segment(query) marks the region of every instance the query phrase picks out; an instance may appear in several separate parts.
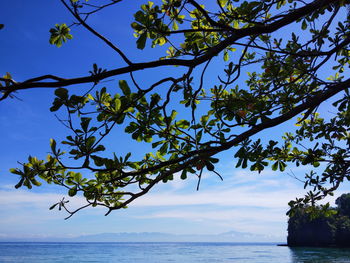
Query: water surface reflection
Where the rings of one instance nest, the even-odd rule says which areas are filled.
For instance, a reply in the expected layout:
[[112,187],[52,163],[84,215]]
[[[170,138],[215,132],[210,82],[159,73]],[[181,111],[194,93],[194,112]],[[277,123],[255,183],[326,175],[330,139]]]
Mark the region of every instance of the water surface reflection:
[[350,248],[325,248],[299,247],[297,248],[289,248],[290,250],[292,263],[350,263]]

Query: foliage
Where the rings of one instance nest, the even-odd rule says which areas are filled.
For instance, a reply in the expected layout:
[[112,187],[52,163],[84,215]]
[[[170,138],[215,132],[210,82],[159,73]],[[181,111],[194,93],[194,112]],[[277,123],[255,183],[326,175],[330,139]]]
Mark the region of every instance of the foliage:
[[50,34],[51,34],[50,38],[49,43],[52,44],[56,45],[57,47],[61,47],[63,43],[67,41],[67,39],[71,39],[74,37],[68,32],[70,32],[70,28],[65,24],[60,24],[62,25],[56,24],[55,27],[50,29]]
[[343,246],[350,247],[350,242],[349,238],[350,234],[350,220],[349,216],[340,216],[337,218],[336,225],[337,230],[336,235],[336,244],[340,246]]
[[[113,7],[117,13],[121,0],[77,1],[60,0],[74,18],[73,24],[83,27],[117,53],[126,66],[113,69],[103,69],[94,64],[93,69],[85,77],[67,78],[51,75],[45,75],[19,82],[7,77],[0,78],[1,83],[2,101],[20,90],[40,88],[55,88],[55,99],[50,111],[67,111],[67,118],[61,120],[71,132],[62,143],[51,140],[51,152],[45,161],[32,156],[19,168],[10,170],[21,178],[16,187],[38,185],[40,180],[66,187],[69,195],[83,194],[87,201],[87,206],[106,206],[109,212],[124,207],[153,188],[157,183],[171,181],[178,172],[183,180],[190,176],[197,176],[199,183],[204,169],[220,176],[216,170],[216,154],[234,148],[237,168],[248,168],[259,173],[269,166],[275,171],[284,171],[288,164],[300,165],[323,168],[319,173],[312,171],[305,177],[305,187],[311,187],[311,192],[305,197],[291,202],[291,215],[300,207],[315,202],[332,193],[344,180],[349,180],[350,110],[347,69],[350,62],[349,45],[350,41],[347,14],[348,0],[315,0],[311,1],[291,0],[266,0],[262,1],[220,0],[213,2],[189,0],[164,0],[144,3],[134,16],[134,21],[131,25],[138,49],[166,48],[166,55],[148,62],[134,62],[114,43],[97,31],[89,23],[89,18],[104,9]],[[102,142],[116,130],[121,130],[130,135],[131,139],[151,145],[153,149],[138,160],[131,153],[121,154],[116,150],[111,155]],[[133,76],[135,71],[176,66],[186,69],[173,76],[174,69],[168,77],[150,76],[154,83],[146,87]],[[281,140],[272,139],[266,142],[256,137],[260,132],[288,121],[297,125],[295,133],[286,133]],[[57,24],[51,29],[50,43],[59,47],[71,37],[71,26]],[[215,84],[206,86],[205,79],[209,67],[217,65],[219,60],[225,65]],[[112,94],[100,81],[113,76],[118,79],[119,92]],[[91,87],[80,95],[71,93],[68,86],[90,82]],[[332,102],[334,115],[320,115],[322,107],[329,107],[328,98]],[[57,203],[72,215],[79,210],[69,211],[65,200]],[[70,158],[76,161],[75,165],[65,162]]]
[[338,207],[340,215],[341,214],[345,216],[346,216],[350,217],[350,194],[344,194],[342,195],[336,199],[336,204]]
[[[309,206],[307,205],[301,208],[295,209],[295,213],[290,216],[288,223],[288,246],[338,246],[349,247],[350,243],[349,239],[350,233],[350,217],[342,214],[342,209],[339,205],[339,197],[335,203],[339,206],[336,208],[332,208],[328,205],[314,206]],[[350,199],[343,199],[344,201],[341,205],[349,205]],[[347,195],[343,194],[342,197]]]

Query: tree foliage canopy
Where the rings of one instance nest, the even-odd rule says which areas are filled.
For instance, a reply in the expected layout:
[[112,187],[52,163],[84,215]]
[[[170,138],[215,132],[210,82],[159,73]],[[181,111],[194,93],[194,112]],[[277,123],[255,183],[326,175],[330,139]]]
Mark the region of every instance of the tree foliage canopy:
[[[314,202],[333,192],[345,180],[349,180],[350,112],[348,67],[350,62],[350,35],[347,12],[349,2],[344,0],[263,0],[259,1],[227,0],[208,1],[176,0],[148,1],[134,15],[130,31],[136,38],[136,48],[141,49],[159,48],[165,51],[164,55],[148,61],[132,61],[118,45],[94,29],[88,19],[104,9],[114,8],[116,13],[122,0],[60,0],[74,19],[72,23],[56,24],[50,31],[50,43],[59,47],[72,38],[77,27],[83,27],[117,53],[124,65],[118,68],[106,69],[95,64],[86,75],[69,78],[53,75],[44,75],[16,82],[9,73],[0,79],[1,100],[15,97],[21,90],[40,88],[56,88],[51,111],[66,111],[67,118],[60,120],[71,132],[62,143],[51,139],[51,152],[44,161],[30,156],[26,163],[10,172],[21,176],[16,187],[40,185],[39,179],[65,187],[71,197],[82,192],[88,203],[77,210],[69,210],[64,199],[52,207],[66,208],[70,215],[87,206],[105,206],[110,211],[125,207],[137,198],[145,194],[159,182],[168,182],[178,172],[184,180],[190,175],[196,175],[200,181],[204,169],[221,177],[216,170],[217,154],[234,147],[236,166],[260,172],[269,166],[275,171],[284,171],[287,164],[304,165],[323,168],[321,172],[310,172],[305,179],[305,185],[312,188],[308,195],[291,202],[292,208]],[[112,148],[113,154],[107,154],[104,139],[119,130],[128,133],[133,140],[151,144],[153,150],[137,160],[131,153],[122,155]],[[286,133],[282,139],[266,141],[251,137],[288,121],[297,125],[295,133]],[[161,79],[158,74],[150,75],[154,83],[146,87],[134,77],[135,71],[168,68],[169,76]],[[207,69],[219,61],[225,68],[215,76],[216,85],[205,84]],[[119,91],[113,94],[100,82],[111,77],[118,78]],[[79,94],[73,94],[69,87],[77,84],[92,84]],[[326,114],[322,106],[328,107],[332,102],[334,115]],[[66,162],[70,156],[75,161],[75,165]]]
[[337,198],[335,203],[338,207],[339,212],[341,215],[348,216],[350,219],[350,193],[346,194],[344,194]]
[[344,194],[336,199],[337,208],[330,207],[329,204],[317,206],[311,206],[307,205],[295,209],[293,215],[290,216],[288,223],[288,246],[329,246],[350,247],[349,235],[350,233],[350,219],[349,214],[344,213],[344,207],[349,207],[350,205],[349,198],[350,194]]

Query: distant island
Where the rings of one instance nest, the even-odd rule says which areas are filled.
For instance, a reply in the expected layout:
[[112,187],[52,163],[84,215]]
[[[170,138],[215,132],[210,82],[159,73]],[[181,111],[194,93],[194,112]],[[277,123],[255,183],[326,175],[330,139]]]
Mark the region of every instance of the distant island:
[[235,231],[225,232],[226,233],[216,234],[175,234],[156,232],[125,233],[103,233],[91,235],[83,235],[69,238],[49,237],[21,237],[13,238],[0,236],[0,242],[228,242],[251,243],[258,243],[263,242],[274,243],[281,242],[284,238],[280,236],[269,236]]
[[296,208],[290,215],[288,223],[288,236],[287,240],[288,246],[301,246],[334,247],[350,247],[350,193],[342,195],[336,199],[337,208],[330,207],[329,205],[313,206],[307,206]]

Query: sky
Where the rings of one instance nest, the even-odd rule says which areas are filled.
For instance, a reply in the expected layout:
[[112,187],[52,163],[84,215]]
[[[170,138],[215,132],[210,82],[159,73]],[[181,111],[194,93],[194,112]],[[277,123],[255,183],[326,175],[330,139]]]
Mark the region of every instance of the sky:
[[[214,234],[231,231],[247,232],[275,236],[278,242],[286,239],[288,202],[296,197],[301,197],[305,192],[302,185],[293,175],[301,178],[308,171],[307,167],[288,167],[285,172],[274,172],[268,169],[259,174],[235,168],[234,149],[219,155],[220,160],[218,170],[224,178],[223,182],[213,174],[205,173],[199,191],[196,191],[197,179],[180,180],[178,174],[171,183],[157,185],[149,194],[137,200],[126,209],[115,211],[104,217],[105,210],[101,208],[85,209],[68,220],[64,220],[67,214],[55,210],[51,212],[48,208],[62,198],[65,194],[61,189],[51,185],[44,184],[40,187],[29,190],[22,188],[17,190],[13,187],[18,181],[17,176],[9,174],[9,169],[17,166],[17,161],[25,161],[29,154],[43,158],[49,151],[49,138],[63,139],[66,131],[49,109],[54,97],[52,89],[36,89],[17,93],[20,100],[10,99],[0,102],[0,237],[66,237],[109,232],[162,232],[176,234]],[[49,29],[56,23],[70,23],[73,19],[58,1],[26,0],[3,0],[0,16],[1,21],[6,27],[0,31],[0,74],[11,73],[14,79],[19,81],[45,74],[53,74],[68,77],[84,75],[92,68],[92,64],[96,63],[106,68],[114,68],[122,65],[120,59],[100,42],[83,29],[73,28],[74,39],[59,49],[49,44]],[[120,45],[134,61],[145,61],[159,54],[136,49],[135,39],[129,26],[132,21],[132,9],[123,3],[118,17],[110,10],[92,18],[91,23],[101,32]],[[131,142],[126,135],[117,133],[108,141],[111,148],[116,147],[121,151],[141,154],[148,149],[135,142]],[[295,129],[290,122],[258,135],[263,139],[280,138],[285,131]],[[154,72],[137,72],[136,77],[144,83],[151,83]],[[172,75],[175,68],[167,68],[156,72],[156,77]],[[77,207],[84,202],[80,196],[71,200],[72,205]],[[209,68],[209,76],[217,76],[215,68]],[[346,192],[348,186],[344,185],[337,193]],[[83,87],[71,87],[72,91],[80,91]],[[134,1],[138,7],[143,1]],[[115,81],[105,85],[117,85]],[[334,202],[335,197],[328,200]]]

